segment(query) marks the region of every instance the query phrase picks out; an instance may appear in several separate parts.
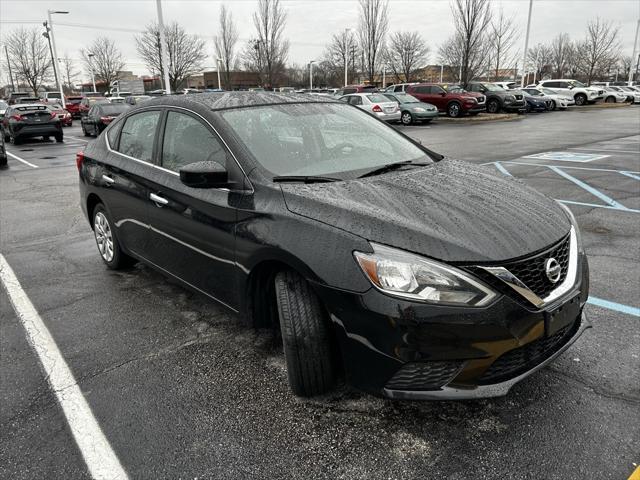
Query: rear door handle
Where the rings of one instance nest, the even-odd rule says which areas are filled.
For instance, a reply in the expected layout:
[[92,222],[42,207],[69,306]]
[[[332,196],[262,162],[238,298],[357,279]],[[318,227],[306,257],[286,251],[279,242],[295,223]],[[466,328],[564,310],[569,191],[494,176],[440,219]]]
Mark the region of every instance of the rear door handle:
[[150,193],[149,198],[158,206],[167,205],[169,202],[169,200],[156,194],[152,193]]
[[115,180],[111,177],[107,175],[102,175],[102,179],[107,185],[111,185],[111,184],[115,183]]

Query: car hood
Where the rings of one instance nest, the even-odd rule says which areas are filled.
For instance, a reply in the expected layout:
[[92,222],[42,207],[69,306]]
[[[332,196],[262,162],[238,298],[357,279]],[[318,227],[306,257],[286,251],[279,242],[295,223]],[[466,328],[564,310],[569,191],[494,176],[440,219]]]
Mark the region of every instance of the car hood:
[[317,220],[355,234],[374,242],[392,246],[449,262],[496,262],[520,257],[549,246],[568,233],[570,224],[566,214],[558,204],[517,180],[493,172],[491,168],[483,168],[459,161],[447,159],[429,166],[349,181],[320,184],[291,184],[281,185],[287,208],[293,213]]

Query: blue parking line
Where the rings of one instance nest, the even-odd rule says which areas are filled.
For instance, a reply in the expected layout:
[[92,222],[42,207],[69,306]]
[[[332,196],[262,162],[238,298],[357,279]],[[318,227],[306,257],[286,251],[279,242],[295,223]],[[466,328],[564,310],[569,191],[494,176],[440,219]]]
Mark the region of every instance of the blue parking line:
[[510,176],[512,176],[504,166],[498,161],[494,162],[493,163],[499,171],[505,175]]
[[630,306],[606,300],[591,296],[588,297],[587,303],[600,307],[616,311],[637,317],[640,317],[640,308]]
[[620,171],[621,174],[637,180],[640,180],[640,176],[628,171]]
[[549,166],[548,168],[582,188],[603,201],[609,205],[620,210],[629,210],[625,206],[614,200],[598,190],[582,181],[572,176],[565,172],[561,168],[554,166]]
[[583,202],[571,201],[572,200],[555,199],[559,202],[566,204],[576,205],[589,207],[594,208],[601,208],[614,210],[619,211],[623,211],[633,213],[640,213],[640,210],[628,208],[621,209],[617,207],[610,206]]
[[[570,165],[562,165],[561,168],[565,170],[570,169],[584,170],[591,171],[598,171],[607,172],[620,173],[624,172],[638,175],[640,172],[634,171],[624,171],[613,169],[600,168],[586,167],[582,167]],[[503,161],[502,163],[510,164],[531,166],[542,167],[551,167],[555,165],[539,163],[526,162],[514,160],[510,160],[508,161]],[[495,162],[490,162],[480,165],[486,165]]]

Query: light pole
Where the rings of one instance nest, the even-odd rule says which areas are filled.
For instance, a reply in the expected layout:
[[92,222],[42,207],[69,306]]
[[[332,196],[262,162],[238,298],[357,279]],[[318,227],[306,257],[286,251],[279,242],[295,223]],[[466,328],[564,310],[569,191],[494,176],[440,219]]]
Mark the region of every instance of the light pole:
[[52,49],[51,36],[49,33],[50,29],[46,20],[43,24],[46,31],[41,34],[48,40],[48,42],[52,63],[54,67],[54,76],[57,89],[60,89],[58,74],[56,68],[56,62],[54,58],[54,54]]
[[97,92],[96,87],[94,73],[92,61],[92,57],[96,56],[92,53],[88,53],[87,56],[89,60],[89,63],[91,76],[93,88],[93,92],[95,93]]
[[386,64],[383,64],[383,70],[382,87],[383,89],[386,88]]
[[[638,44],[640,28],[640,17],[637,22],[635,37],[633,53],[631,58],[633,59],[636,58]],[[633,80],[633,68],[630,68],[628,80],[628,86],[631,86],[631,84]],[[636,65],[636,74],[637,72],[637,63]]]
[[346,87],[348,84],[348,57],[349,49],[351,45],[350,38],[348,35],[353,29],[347,28],[344,31],[344,46],[345,52],[344,59],[345,57],[344,76],[344,86]]
[[527,54],[528,49],[529,35],[530,31],[531,19],[533,0],[529,0],[529,5],[527,25],[525,40],[522,62],[522,69],[523,69],[521,77],[521,88],[524,88],[525,75]]
[[310,82],[310,90],[313,90],[313,64],[316,62],[313,60],[312,59],[309,63]]
[[156,0],[157,6],[157,10],[158,22],[160,37],[160,52],[162,63],[164,67],[164,72],[165,90],[167,95],[171,94],[171,91],[169,75],[169,66],[167,58],[166,46],[165,31],[163,20],[161,0]]
[[222,58],[218,58],[216,59],[217,63],[217,75],[218,85],[218,89],[221,90],[221,85],[220,70],[220,66],[222,62]]
[[52,10],[47,10],[48,18],[48,34],[52,38],[50,38],[53,50],[53,58],[52,58],[54,69],[54,74],[56,78],[61,99],[62,107],[66,109],[66,104],[64,95],[61,83],[57,81],[58,75],[58,68],[57,53],[55,41],[55,37],[53,27],[52,18],[52,14],[68,14],[68,11]]
[[440,72],[440,83],[443,83],[443,71],[444,65],[441,65]]

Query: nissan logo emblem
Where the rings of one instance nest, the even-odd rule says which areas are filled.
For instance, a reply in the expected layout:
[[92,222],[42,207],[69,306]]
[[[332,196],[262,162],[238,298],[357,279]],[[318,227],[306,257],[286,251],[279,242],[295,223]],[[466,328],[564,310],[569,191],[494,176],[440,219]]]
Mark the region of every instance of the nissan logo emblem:
[[554,284],[558,282],[561,276],[561,267],[558,261],[554,258],[550,258],[545,261],[545,272],[548,279]]

